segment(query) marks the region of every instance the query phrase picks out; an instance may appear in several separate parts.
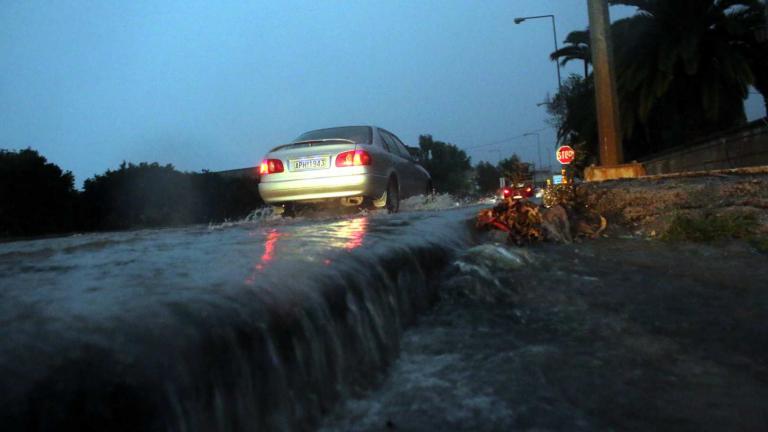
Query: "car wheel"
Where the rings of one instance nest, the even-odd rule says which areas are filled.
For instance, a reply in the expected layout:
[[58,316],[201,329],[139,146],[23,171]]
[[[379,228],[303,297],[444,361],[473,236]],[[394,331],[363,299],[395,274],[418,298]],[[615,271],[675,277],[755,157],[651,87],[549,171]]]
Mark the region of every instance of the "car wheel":
[[389,213],[397,213],[399,210],[399,193],[397,181],[392,177],[389,181],[387,188],[386,204],[385,206]]

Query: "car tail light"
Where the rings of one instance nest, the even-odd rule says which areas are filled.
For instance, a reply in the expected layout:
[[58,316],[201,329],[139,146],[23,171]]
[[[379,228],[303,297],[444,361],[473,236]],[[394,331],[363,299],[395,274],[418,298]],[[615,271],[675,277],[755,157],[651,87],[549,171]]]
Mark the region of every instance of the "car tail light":
[[337,167],[360,166],[367,165],[371,165],[372,160],[370,155],[367,151],[361,150],[353,150],[340,153],[336,158],[335,164]]
[[511,190],[509,188],[505,188],[504,187],[503,192],[504,197],[507,197],[511,195]]
[[262,175],[266,174],[279,173],[284,171],[284,167],[282,161],[278,159],[266,159],[262,161],[260,166],[259,173]]

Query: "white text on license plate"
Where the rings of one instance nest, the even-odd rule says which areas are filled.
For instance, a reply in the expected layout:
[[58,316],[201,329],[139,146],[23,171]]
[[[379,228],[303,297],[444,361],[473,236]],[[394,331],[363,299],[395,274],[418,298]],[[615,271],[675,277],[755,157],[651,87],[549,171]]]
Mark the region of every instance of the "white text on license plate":
[[319,157],[317,158],[310,158],[306,159],[292,160],[293,170],[301,170],[320,169],[327,168],[328,164],[328,158],[324,157]]

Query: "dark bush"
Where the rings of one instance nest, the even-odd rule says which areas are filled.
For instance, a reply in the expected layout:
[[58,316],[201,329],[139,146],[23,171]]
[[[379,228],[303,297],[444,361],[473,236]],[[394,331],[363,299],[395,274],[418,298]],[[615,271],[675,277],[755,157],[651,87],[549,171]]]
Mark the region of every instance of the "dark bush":
[[463,150],[452,144],[434,140],[431,135],[421,135],[419,139],[420,153],[422,157],[419,162],[430,174],[433,187],[439,192],[462,196],[468,194],[473,188],[473,180],[470,175],[472,166],[470,159]]
[[171,165],[162,166],[156,163],[141,163],[137,165],[123,163],[118,170],[110,170],[85,181],[83,194],[83,220],[89,229],[122,229],[140,227],[170,226],[197,223],[213,222],[243,217],[263,203],[258,194],[258,180],[254,178],[226,178],[214,173],[181,173]]
[[63,172],[57,165],[50,163],[35,150],[28,149],[19,151],[0,150],[0,236],[39,235],[43,234],[67,232],[76,228],[75,213],[77,193],[74,187],[74,176],[69,172]]
[[36,151],[29,149],[18,151],[0,150],[0,237],[29,236],[66,233],[78,230],[105,230],[168,226],[215,222],[243,217],[263,204],[258,192],[258,179],[249,177],[224,177],[214,173],[185,173],[178,171],[171,165],[162,166],[156,163],[122,164],[118,170],[110,170],[86,180],[82,193],[75,190],[73,175],[50,163]]

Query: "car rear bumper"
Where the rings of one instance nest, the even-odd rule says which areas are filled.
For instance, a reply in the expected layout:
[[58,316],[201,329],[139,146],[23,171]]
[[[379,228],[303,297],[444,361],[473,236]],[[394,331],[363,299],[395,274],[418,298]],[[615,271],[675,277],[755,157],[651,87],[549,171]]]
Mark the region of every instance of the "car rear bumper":
[[263,200],[270,204],[299,201],[339,198],[357,196],[377,197],[383,194],[386,187],[386,178],[367,173],[340,176],[274,181],[259,182],[259,192]]

